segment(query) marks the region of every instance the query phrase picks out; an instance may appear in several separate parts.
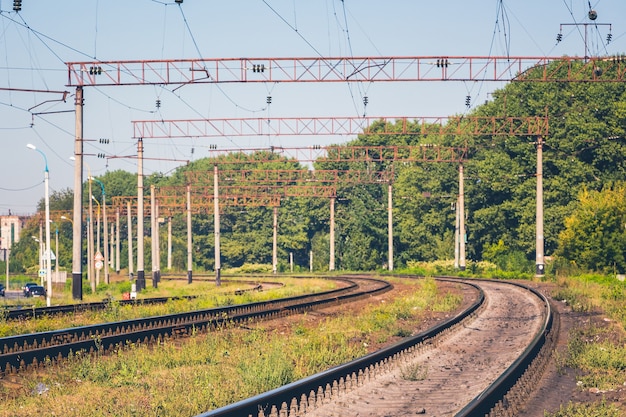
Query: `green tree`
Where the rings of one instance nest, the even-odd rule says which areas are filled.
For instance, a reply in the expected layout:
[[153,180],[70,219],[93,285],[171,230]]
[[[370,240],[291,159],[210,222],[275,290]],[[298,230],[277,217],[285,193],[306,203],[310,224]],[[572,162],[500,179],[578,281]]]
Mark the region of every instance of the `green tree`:
[[557,254],[567,260],[585,269],[597,271],[611,271],[615,268],[622,272],[626,271],[626,182],[621,182],[609,185],[599,191],[583,189],[579,194],[578,203],[572,214],[565,220],[565,229],[559,234],[560,244]]

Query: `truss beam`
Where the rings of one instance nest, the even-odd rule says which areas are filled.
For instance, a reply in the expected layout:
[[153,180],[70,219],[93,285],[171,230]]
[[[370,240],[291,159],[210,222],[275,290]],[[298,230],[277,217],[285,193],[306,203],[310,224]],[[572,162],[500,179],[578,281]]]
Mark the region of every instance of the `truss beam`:
[[[442,81],[593,81],[616,82],[625,80],[626,64],[621,56],[611,57],[536,57],[436,56],[390,56],[386,57],[349,57],[273,58],[268,57],[250,58],[186,59],[66,62],[68,74],[67,86],[159,85],[211,83],[305,82]],[[547,65],[556,61],[560,63],[557,69],[548,71]],[[528,71],[537,67],[541,71]]]
[[[302,182],[307,183],[357,183],[361,184],[368,183],[389,183],[393,181],[394,175],[393,170],[387,171],[333,170],[275,170],[253,169],[243,169],[239,170],[218,170],[219,182],[239,182],[261,184],[277,184]],[[211,184],[213,180],[213,173],[206,171],[186,171],[187,181],[192,184]]]
[[421,135],[489,135],[493,136],[506,135],[514,136],[529,135],[548,135],[548,117],[482,117],[478,116],[422,117],[402,117],[305,117],[239,118],[168,120],[146,120],[132,121],[134,138],[153,139],[166,138],[264,136],[301,136],[377,134],[382,135],[416,134]]

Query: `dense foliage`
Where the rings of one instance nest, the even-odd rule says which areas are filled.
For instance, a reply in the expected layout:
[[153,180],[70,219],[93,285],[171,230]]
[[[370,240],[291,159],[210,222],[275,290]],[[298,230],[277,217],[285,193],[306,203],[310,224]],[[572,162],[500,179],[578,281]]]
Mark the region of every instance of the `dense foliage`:
[[[362,134],[345,145],[350,146],[394,145],[468,147],[468,160],[464,163],[467,257],[474,260],[490,260],[503,269],[533,270],[535,251],[537,141],[543,142],[545,252],[548,257],[556,255],[585,269],[625,271],[626,233],[624,213],[624,182],[626,178],[626,83],[554,82],[514,82],[493,93],[493,100],[474,109],[468,116],[493,117],[549,117],[548,137],[491,135],[443,136],[423,133],[418,122],[408,124],[409,134],[388,135],[383,131],[400,130],[400,124],[385,126],[381,122],[373,127],[374,134]],[[319,160],[313,164],[316,170],[344,170],[393,174],[393,241],[395,266],[404,266],[411,262],[454,258],[455,207],[459,186],[459,165],[451,163],[334,162]],[[369,270],[386,267],[388,250],[388,184],[340,182],[336,186],[335,239],[336,269]],[[185,186],[189,172],[201,172],[192,181],[193,192],[205,199],[205,207],[193,214],[193,260],[196,268],[211,270],[214,266],[214,241],[213,208],[206,194],[212,183],[213,166],[217,165],[220,170],[308,170],[307,166],[264,150],[251,155],[232,154],[198,160],[167,176],[155,175],[145,179],[146,191],[153,184],[158,187]],[[308,270],[310,259],[315,270],[327,270],[329,265],[330,231],[329,199],[321,197],[282,197],[278,211],[278,249],[279,269],[287,270],[291,254],[296,268]],[[273,207],[249,205],[221,207],[221,251],[223,268],[272,263]],[[171,216],[173,228],[173,268],[186,270],[186,218],[183,208],[162,215]],[[136,194],[136,174],[116,170],[98,178],[106,187],[108,197]],[[36,253],[30,240],[25,238],[18,247],[18,264],[28,267]],[[55,209],[71,210],[71,190],[51,196]],[[221,179],[220,187],[259,185],[255,179]],[[69,225],[63,224],[62,248],[69,248]],[[283,186],[310,185],[303,181],[295,180],[265,185]],[[161,255],[166,256],[166,227],[161,227]],[[124,242],[127,227],[124,221],[121,227]],[[100,189],[96,186],[93,193],[100,199]],[[122,264],[126,265],[124,248]]]

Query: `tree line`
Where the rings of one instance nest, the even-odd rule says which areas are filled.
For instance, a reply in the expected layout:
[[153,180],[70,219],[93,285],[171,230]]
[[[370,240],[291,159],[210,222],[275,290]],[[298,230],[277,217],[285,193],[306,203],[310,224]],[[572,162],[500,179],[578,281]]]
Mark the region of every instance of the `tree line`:
[[[374,125],[369,132],[339,146],[408,146],[430,145],[466,147],[468,152],[464,167],[467,259],[491,261],[503,269],[533,270],[535,253],[536,174],[537,141],[543,141],[543,162],[545,254],[559,264],[597,271],[626,271],[626,87],[623,82],[512,82],[492,94],[492,100],[475,108],[465,116],[490,117],[548,117],[550,134],[541,138],[531,136],[441,135],[422,133],[417,121],[405,127]],[[319,160],[312,164],[315,170],[382,172],[393,174],[393,241],[396,267],[406,266],[411,262],[454,258],[455,205],[458,192],[458,163],[334,162]],[[336,182],[335,242],[336,270],[372,270],[385,267],[387,260],[387,184],[343,182]],[[308,268],[312,253],[314,271],[328,270],[330,239],[329,198],[311,197],[282,197],[278,209],[278,254],[280,269],[287,269],[290,253],[296,265]],[[222,268],[272,263],[273,207],[240,206],[223,208],[221,216],[221,240]],[[247,164],[241,164],[242,154],[230,154],[196,160],[168,175],[155,174],[145,177],[145,187],[186,186],[188,170],[212,173],[214,166],[230,170],[309,170],[306,164],[266,151],[246,156]],[[209,209],[192,216],[194,268],[212,270],[214,263],[213,216]],[[108,202],[114,196],[132,196],[137,190],[137,172],[110,171],[98,178],[105,186]],[[182,210],[172,216],[174,269],[186,270],[186,217]],[[30,239],[22,239],[13,249],[11,270],[25,270],[36,263],[36,248]],[[53,193],[50,199],[51,210],[72,211],[73,192],[69,189]],[[71,224],[62,223],[59,243],[64,253],[71,253]],[[121,228],[123,246],[122,264],[126,265],[126,221]],[[399,135],[375,134],[377,127],[382,132],[396,127]],[[38,224],[29,224],[22,236],[34,234]],[[250,182],[239,180],[228,185],[250,186]],[[163,235],[160,240],[164,257],[166,240]],[[94,187],[94,195],[100,200],[100,187]],[[298,180],[283,183],[296,186]]]

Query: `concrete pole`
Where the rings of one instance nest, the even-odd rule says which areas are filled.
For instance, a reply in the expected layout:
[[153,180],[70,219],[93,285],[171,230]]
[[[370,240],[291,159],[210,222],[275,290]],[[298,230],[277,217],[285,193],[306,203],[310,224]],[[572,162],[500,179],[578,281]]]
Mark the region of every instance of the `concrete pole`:
[[93,206],[92,199],[93,201],[91,173],[88,171],[88,191],[89,195],[88,216],[88,237],[89,241],[88,248],[88,278],[90,283],[92,294],[96,292],[96,288],[94,270],[94,253],[93,218]]
[[110,263],[110,267],[115,270],[115,241],[116,237],[115,234],[115,223],[111,221],[109,236],[110,236],[109,245]]
[[273,274],[276,275],[277,273],[277,229],[278,225],[277,212],[278,208],[274,206],[273,211],[273,243],[272,258],[272,262]]
[[82,228],[83,226],[82,217],[83,191],[82,193],[83,170],[83,90],[80,86],[76,88],[75,101],[75,118],[74,173],[73,227],[72,248],[72,296],[74,300],[83,300],[82,277]]
[[116,212],[116,226],[115,233],[116,231],[115,248],[115,266],[116,274],[120,274],[120,249],[121,245],[120,238],[120,209],[121,208],[117,207]]
[[[100,251],[100,229],[101,219],[100,221],[101,215],[100,204],[96,201],[98,205],[97,213],[96,218],[96,234],[95,253],[99,253]],[[100,283],[100,269],[95,268],[97,269],[95,271],[95,275],[96,289]]]
[[106,284],[110,284],[109,263],[109,251],[108,232],[108,228],[106,208],[106,195],[104,191],[104,186],[102,186],[102,206],[103,212],[102,216],[103,220],[103,239],[104,261],[104,276]]
[[133,252],[132,221],[132,206],[130,200],[127,203],[127,216],[128,230],[127,234],[128,244],[128,262],[129,280],[132,281],[134,273],[133,256]]
[[459,231],[460,235],[459,240],[460,240],[459,257],[459,270],[464,271],[466,267],[465,248],[465,241],[466,237],[465,226],[464,199],[464,181],[463,164],[459,164],[459,168]]
[[537,178],[536,189],[536,276],[545,276],[544,249],[544,226],[543,197],[543,154],[542,150],[543,146],[543,138],[539,135],[537,143],[537,169],[536,174]]
[[[45,249],[43,237],[43,223],[40,219],[39,226],[39,236],[38,240],[39,246],[39,271],[41,271],[45,269],[45,263],[44,259]],[[40,281],[41,279],[41,283],[43,286],[43,276],[41,276]]]
[[457,270],[459,269],[459,251],[460,237],[459,239],[460,231],[460,227],[459,204],[459,200],[457,196],[455,207],[455,217],[454,248],[454,269]]
[[59,268],[59,253],[58,249],[59,239],[59,233],[58,226],[56,226],[55,233],[55,251],[56,255],[55,268],[56,281],[58,281],[59,277],[58,278]]
[[314,271],[313,270],[313,251],[311,250],[310,249],[309,258],[310,272]]
[[52,284],[51,255],[50,222],[49,177],[49,172],[46,160],[45,180],[44,178],[45,186],[45,219],[46,227],[45,225],[46,233],[46,278],[47,282],[46,297],[46,304],[49,308],[51,304],[52,288]]
[[217,165],[214,165],[214,222],[215,244],[215,263],[216,285],[219,286],[221,285],[221,265],[220,234],[220,223],[219,204],[218,181],[218,169]]
[[172,266],[172,218],[170,215],[168,218],[168,230],[167,251],[167,266],[168,270],[171,270]]
[[143,158],[143,143],[142,138],[138,138],[138,178],[137,193],[138,197],[137,222],[137,276],[136,287],[138,293],[145,288],[144,253],[144,209]]
[[330,248],[329,253],[329,271],[335,271],[335,197],[330,197],[330,235],[329,244]]
[[160,282],[161,273],[160,266],[160,232],[159,215],[160,217],[159,210],[159,203],[157,199],[155,202],[155,228],[156,232],[155,239],[155,244],[156,266],[156,273],[157,271],[156,279],[157,283]]
[[188,267],[187,276],[188,284],[192,284],[192,235],[191,212],[191,186],[187,185],[187,239],[187,269]]
[[393,262],[393,214],[392,207],[393,209],[392,192],[392,186],[393,185],[389,184],[388,189],[388,267],[389,271],[393,271],[394,267]]
[[155,186],[151,184],[150,189],[150,201],[151,207],[150,214],[151,236],[151,244],[152,276],[152,284],[153,288],[158,288],[157,279],[157,274],[156,257],[157,259],[156,248],[157,241],[156,232],[157,234],[156,227],[157,220],[156,217],[156,205]]

